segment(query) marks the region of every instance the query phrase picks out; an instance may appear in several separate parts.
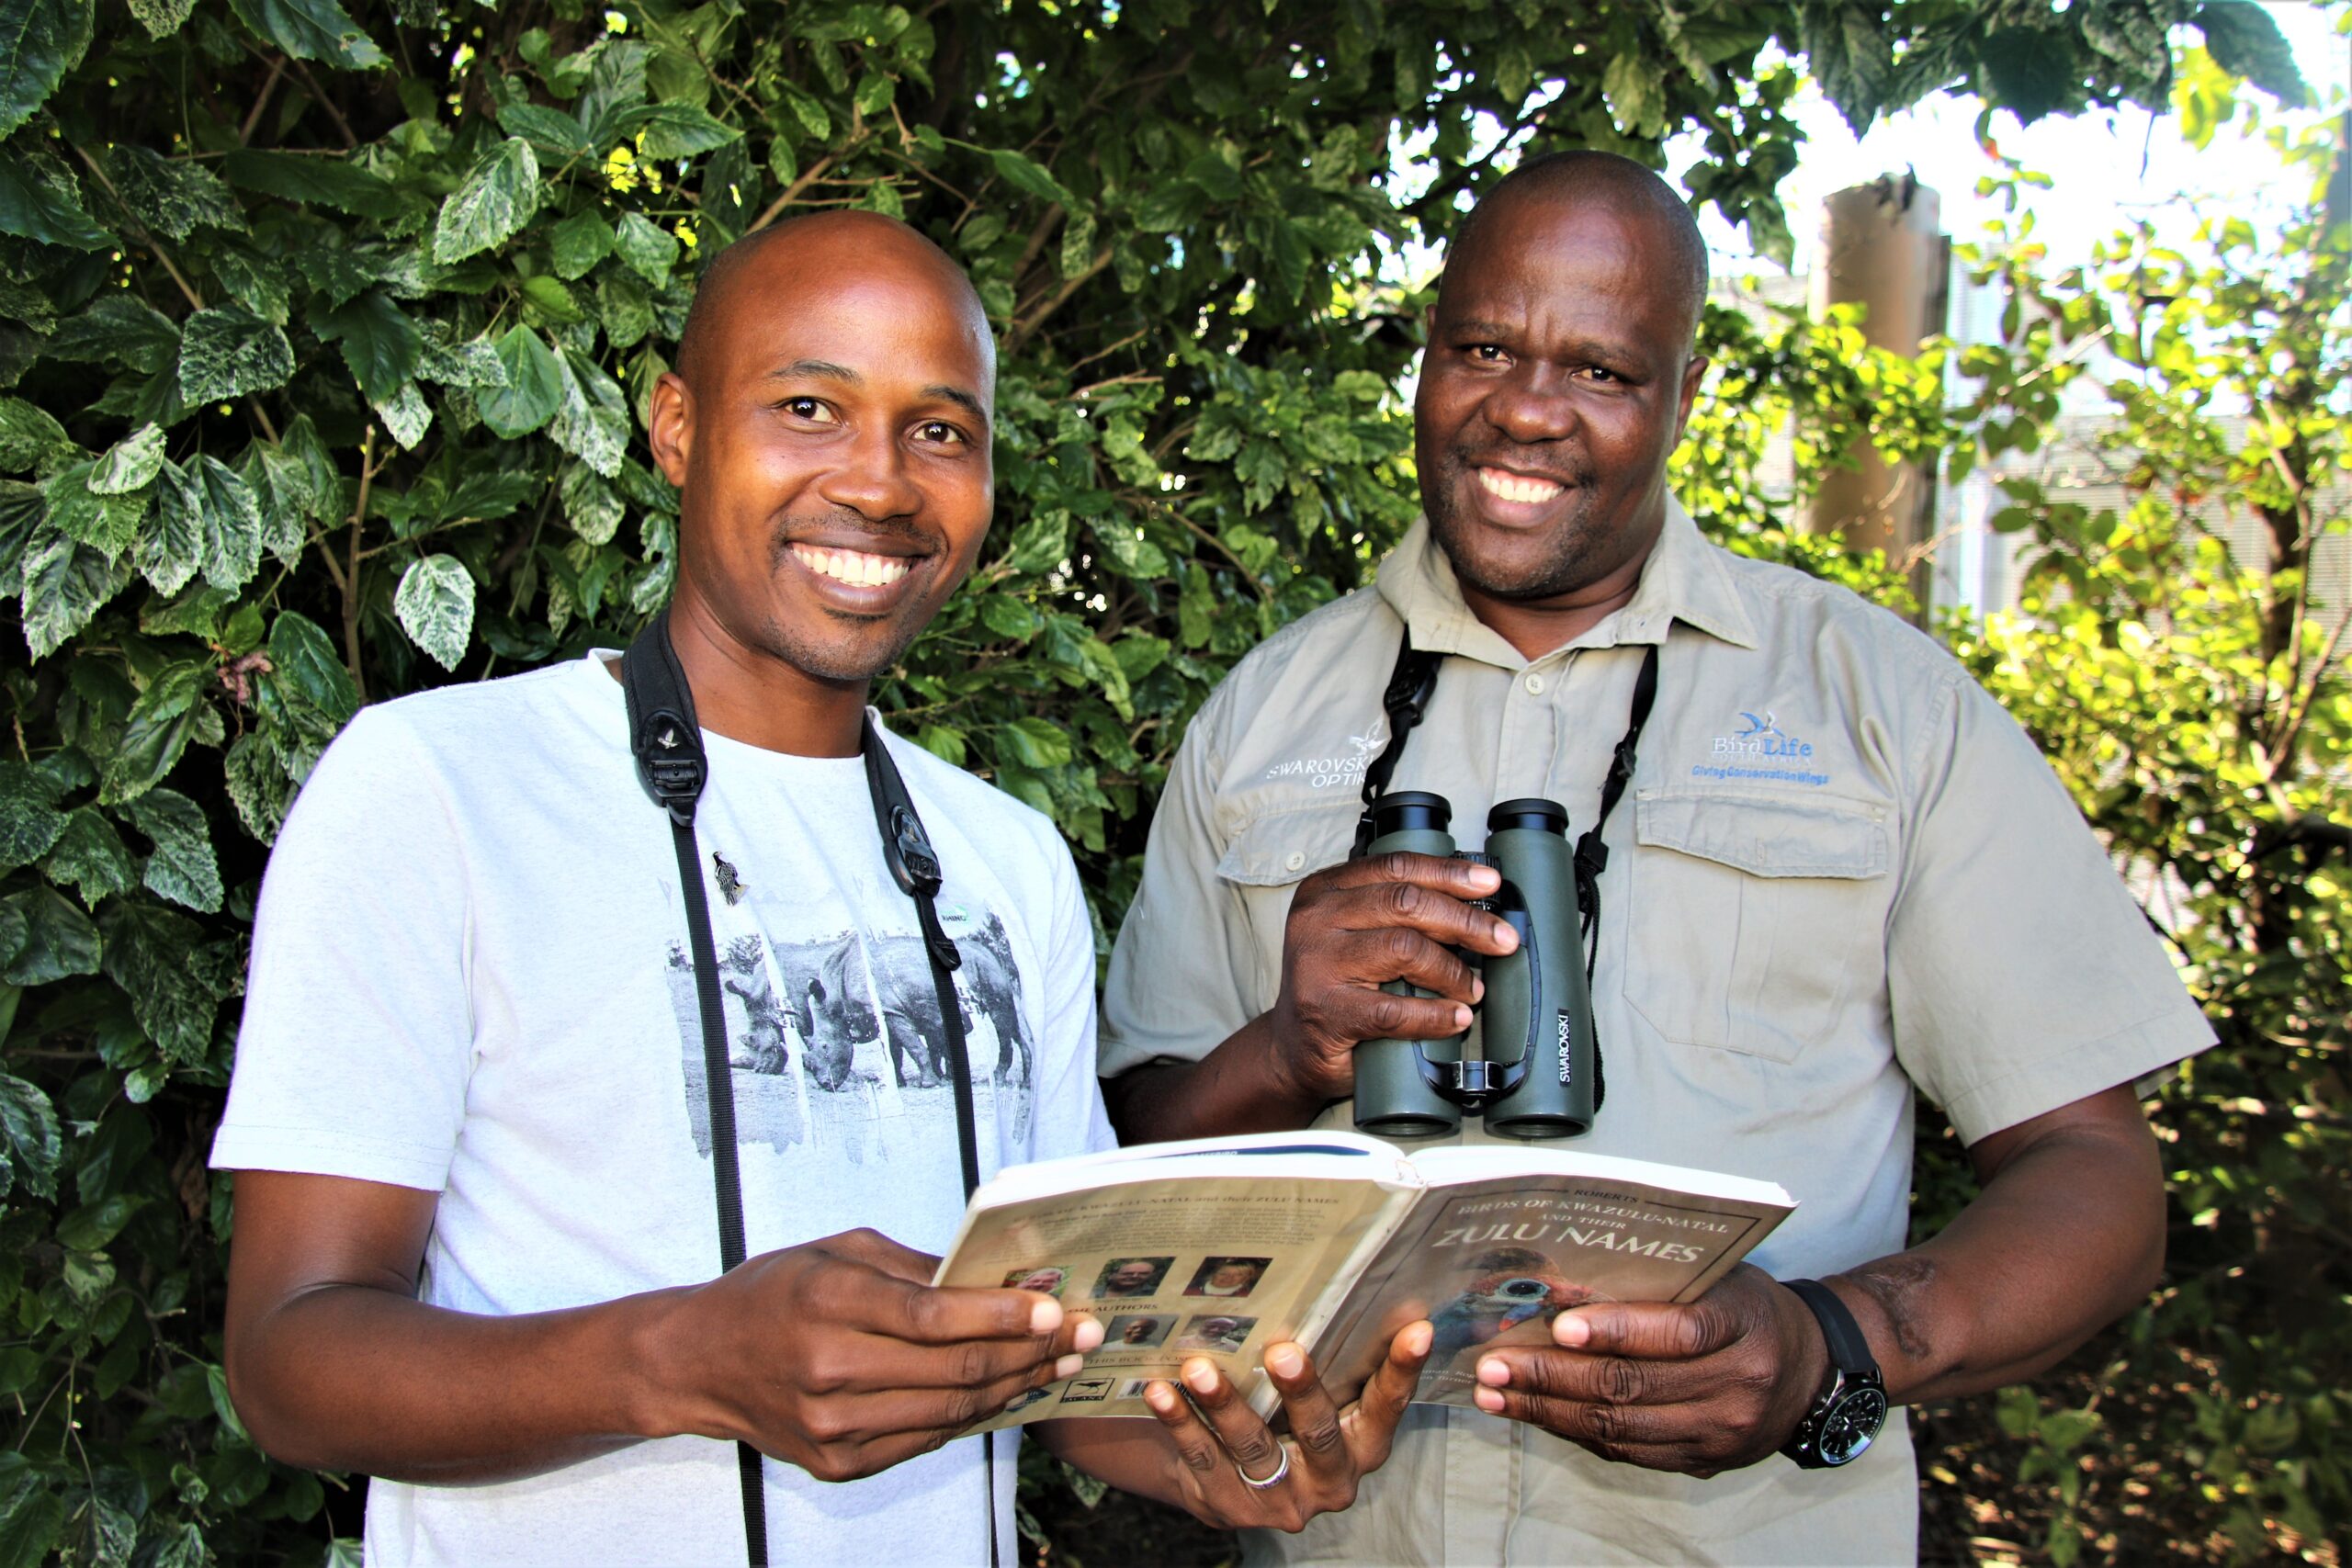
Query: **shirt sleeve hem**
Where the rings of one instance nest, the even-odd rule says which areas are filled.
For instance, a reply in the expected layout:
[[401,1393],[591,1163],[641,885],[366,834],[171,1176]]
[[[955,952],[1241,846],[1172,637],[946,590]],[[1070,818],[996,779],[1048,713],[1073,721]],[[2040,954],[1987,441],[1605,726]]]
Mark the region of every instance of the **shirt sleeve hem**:
[[254,1169],[330,1176],[379,1182],[439,1193],[447,1185],[451,1152],[304,1129],[223,1125],[216,1135],[209,1164],[218,1170]]
[[1972,1145],[1989,1135],[2114,1087],[2158,1078],[2177,1064],[2212,1046],[2216,1037],[2201,1014],[2167,1012],[1989,1082],[1970,1087],[1945,1105],[1946,1113],[1965,1145]]

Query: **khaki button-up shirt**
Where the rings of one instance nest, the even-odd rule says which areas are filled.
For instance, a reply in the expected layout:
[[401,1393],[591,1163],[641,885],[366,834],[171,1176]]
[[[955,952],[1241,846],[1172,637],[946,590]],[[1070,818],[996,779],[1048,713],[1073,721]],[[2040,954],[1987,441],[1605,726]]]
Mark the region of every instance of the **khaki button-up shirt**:
[[[1582,1148],[1781,1181],[1801,1204],[1752,1260],[1781,1278],[1834,1273],[1905,1245],[1915,1088],[1973,1141],[2193,1055],[2213,1037],[2077,810],[2018,727],[1929,638],[1843,589],[1712,546],[1676,505],[1630,603],[1567,646],[1531,660],[1473,615],[1423,524],[1381,566],[1375,584],[1299,620],[1245,658],[1204,705],[1185,738],[1150,835],[1142,885],[1113,954],[1102,1021],[1102,1073],[1204,1055],[1276,999],[1286,911],[1300,879],[1347,856],[1366,768],[1388,739],[1381,697],[1406,626],[1416,647],[1449,656],[1390,785],[1446,795],[1462,848],[1476,849],[1492,803],[1535,795],[1566,807],[1571,840],[1593,822],[1611,751],[1623,735],[1644,645],[1661,645],[1657,694],[1631,786],[1607,824],[1594,1005],[1608,1099]],[[1915,1556],[1916,1494],[1908,1436],[1899,1416],[1865,1457],[1842,1470],[1804,1472],[1778,1460],[1705,1481],[1607,1462],[1546,1433],[1470,1410],[1415,1406],[1390,1461],[1350,1512],[1250,1544],[1258,1561],[1444,1563],[1898,1562]],[[1322,1121],[1351,1125],[1344,1101]]]

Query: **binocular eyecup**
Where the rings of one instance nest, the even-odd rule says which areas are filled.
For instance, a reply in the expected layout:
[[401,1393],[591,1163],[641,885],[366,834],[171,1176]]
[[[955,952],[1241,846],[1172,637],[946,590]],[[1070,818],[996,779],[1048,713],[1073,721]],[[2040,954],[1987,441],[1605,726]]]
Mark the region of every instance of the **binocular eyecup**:
[[[1490,810],[1483,852],[1462,852],[1449,834],[1452,803],[1431,791],[1399,791],[1378,797],[1368,809],[1373,833],[1365,855],[1407,852],[1489,864],[1500,874],[1503,886],[1479,904],[1508,922],[1520,938],[1514,952],[1498,958],[1467,957],[1481,968],[1487,988],[1467,1032],[1446,1042],[1363,1041],[1355,1048],[1355,1122],[1360,1131],[1403,1139],[1440,1135],[1457,1130],[1463,1112],[1480,1114],[1494,1134],[1531,1139],[1571,1136],[1589,1130],[1594,1113],[1597,1062],[1566,808],[1554,801],[1531,796],[1503,802]],[[1395,994],[1430,996],[1401,980],[1383,987]]]

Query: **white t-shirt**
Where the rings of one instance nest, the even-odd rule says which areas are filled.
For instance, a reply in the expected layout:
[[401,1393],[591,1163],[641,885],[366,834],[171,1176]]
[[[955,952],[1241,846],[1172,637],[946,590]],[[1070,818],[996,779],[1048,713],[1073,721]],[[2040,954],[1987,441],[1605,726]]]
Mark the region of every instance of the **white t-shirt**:
[[[285,825],[264,882],[236,1070],[213,1166],[338,1175],[439,1192],[420,1299],[464,1312],[512,1315],[710,1280],[719,1263],[700,1029],[672,830],[635,777],[621,687],[596,656],[492,682],[442,689],[365,710],[324,754]],[[775,754],[705,732],[711,773],[696,825],[728,1010],[748,1247],[752,1256],[865,1225],[922,1251],[944,1251],[962,1212],[957,1134],[933,986],[912,906],[886,869],[861,761]],[[982,1177],[1001,1166],[1111,1146],[1094,1072],[1092,932],[1068,851],[1045,817],[895,737],[888,743],[944,867],[942,920],[959,943]],[[731,1444],[684,1437],[646,1443],[533,1478],[477,1488],[373,1483],[366,1520],[370,1564],[721,1564],[743,1561],[739,1485]],[[765,1467],[769,1548],[775,1562],[987,1562],[981,1443],[972,1438],[858,1483],[829,1485],[773,1460]],[[1011,1544],[1014,1442],[998,1443],[998,1539]]]

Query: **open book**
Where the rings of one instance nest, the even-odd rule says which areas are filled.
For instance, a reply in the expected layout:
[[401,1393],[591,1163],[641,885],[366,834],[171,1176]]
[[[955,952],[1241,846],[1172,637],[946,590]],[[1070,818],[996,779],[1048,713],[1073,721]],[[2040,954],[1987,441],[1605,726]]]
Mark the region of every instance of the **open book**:
[[1778,1184],[1537,1145],[1436,1147],[1414,1153],[1352,1133],[1311,1131],[1162,1144],[1008,1168],[978,1190],[935,1283],[1040,1290],[1103,1322],[1105,1340],[1077,1376],[1030,1393],[1020,1406],[972,1429],[1080,1415],[1149,1416],[1142,1388],[1197,1354],[1214,1359],[1262,1415],[1278,1398],[1261,1369],[1265,1348],[1286,1339],[1302,1344],[1332,1390],[1348,1398],[1376,1371],[1396,1331],[1422,1317],[1436,1330],[1416,1401],[1469,1405],[1478,1356],[1489,1345],[1549,1343],[1549,1323],[1561,1310],[1600,1300],[1690,1302],[1702,1294],[1795,1207]]

